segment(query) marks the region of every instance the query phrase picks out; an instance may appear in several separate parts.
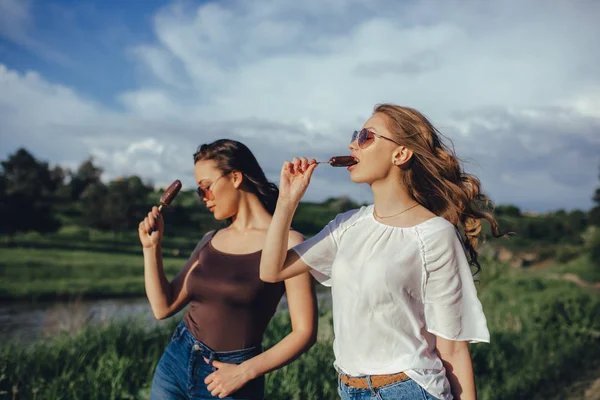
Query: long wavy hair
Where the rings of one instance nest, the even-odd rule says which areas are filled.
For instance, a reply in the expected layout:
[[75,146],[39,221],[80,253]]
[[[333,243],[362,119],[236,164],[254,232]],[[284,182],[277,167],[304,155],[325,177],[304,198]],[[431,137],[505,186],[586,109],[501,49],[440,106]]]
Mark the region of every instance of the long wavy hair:
[[497,222],[489,210],[490,202],[487,196],[482,193],[480,180],[475,176],[464,172],[461,161],[450,147],[441,140],[443,136],[424,115],[415,109],[389,104],[380,104],[374,107],[374,113],[386,114],[388,128],[398,141],[414,152],[411,160],[403,171],[403,183],[416,201],[435,214],[444,218],[464,230],[463,242],[468,252],[470,264],[477,268],[476,274],[481,268],[478,259],[478,241],[482,233],[482,222],[483,218],[490,224],[492,235],[496,237],[508,236],[501,232]]
[[227,139],[221,139],[208,144],[202,144],[194,155],[194,164],[202,160],[214,160],[219,170],[224,174],[228,174],[234,171],[238,171],[243,175],[243,179],[241,189],[256,195],[264,207],[271,215],[274,213],[279,193],[277,186],[273,183],[268,181],[263,171],[255,157],[248,147],[238,141]]

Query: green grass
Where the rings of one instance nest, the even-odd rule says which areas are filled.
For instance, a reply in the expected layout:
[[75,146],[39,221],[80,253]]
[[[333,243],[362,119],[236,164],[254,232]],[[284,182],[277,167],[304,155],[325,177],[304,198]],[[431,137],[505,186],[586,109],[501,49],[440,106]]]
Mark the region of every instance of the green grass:
[[[565,273],[574,273],[587,282],[600,282],[600,266],[593,264],[587,254],[540,269],[517,269],[482,258],[477,287],[483,304],[492,338],[492,344],[470,345],[480,399],[540,399],[567,398],[564,387],[577,387],[580,377],[597,365],[600,354],[600,297],[597,290],[585,289],[558,278]],[[0,344],[0,398],[10,398],[16,390],[21,398],[118,399],[147,398],[152,373],[178,319],[174,319],[149,328],[137,320],[89,326],[73,336],[64,335],[25,346],[16,343]],[[89,232],[70,227],[54,235],[43,236],[31,234],[17,236],[17,247],[3,247],[0,262],[0,299],[33,298],[143,296],[143,259],[136,234],[116,236],[96,233],[90,237]],[[322,310],[319,341],[309,352],[290,365],[267,375],[267,391],[269,399],[337,399],[335,372],[332,365],[331,311]],[[173,276],[182,267],[196,241],[183,238],[174,238],[164,241],[166,275]],[[275,317],[269,326],[264,342],[266,348],[272,346],[290,331],[288,314],[282,313]]]
[[[597,292],[580,288],[572,283],[547,277],[538,273],[513,269],[504,265],[484,261],[479,290],[491,334],[491,344],[476,344],[470,346],[480,399],[553,399],[567,387],[577,387],[577,382],[585,375],[589,383],[589,369],[596,365],[600,355],[600,297]],[[15,387],[24,398],[32,398],[35,390],[37,399],[125,399],[146,398],[154,368],[178,319],[173,319],[151,329],[135,321],[88,327],[72,337],[63,336],[25,347],[15,344],[0,345],[0,390],[10,395]],[[275,371],[266,377],[268,399],[337,399],[335,371],[332,367],[331,311],[321,310],[319,341],[309,352],[285,368]],[[288,314],[282,312],[271,321],[264,340],[265,348],[271,347],[290,331]],[[581,270],[595,268],[583,258]]]
[[[121,233],[113,233],[98,231],[77,226],[69,225],[61,228],[58,232],[49,234],[40,234],[36,232],[20,233],[13,238],[14,247],[46,249],[81,250],[108,252],[113,253],[126,253],[139,254],[141,247],[137,230]],[[189,232],[174,232],[168,225],[163,240],[163,247],[172,250],[191,251],[203,234],[201,231]],[[8,247],[9,242],[7,236],[0,236],[0,244]]]
[[[46,299],[75,296],[81,297],[145,296],[143,259],[140,246],[138,255],[84,250],[71,250],[8,248],[2,250],[3,255],[0,259],[0,300],[28,298]],[[164,259],[164,266],[167,276],[172,277],[184,266],[188,255],[184,257],[174,257],[167,255]]]
[[580,288],[573,283],[554,278],[554,270],[562,268],[568,269],[576,267],[576,271],[585,275],[593,275],[596,268],[585,256],[566,266],[556,265],[541,271],[517,270],[501,264],[485,263],[481,279],[487,283],[480,291],[479,296],[482,302],[491,334],[491,346],[471,345],[473,360],[477,377],[480,397],[491,399],[550,399],[566,385],[577,381],[590,365],[596,365],[600,352],[600,298],[597,291]]
[[584,255],[573,259],[563,264],[557,263],[542,273],[546,274],[551,273],[560,274],[564,274],[568,273],[577,275],[584,281],[588,283],[595,283],[600,282],[600,265],[594,265],[586,253]]
[[[21,399],[35,398],[40,399],[128,399],[147,398],[154,369],[179,319],[172,319],[149,331],[140,321],[121,322],[99,327],[91,327],[84,329],[74,336],[63,336],[55,338],[48,342],[41,342],[25,347],[14,344],[0,346],[0,397],[17,391]],[[336,378],[331,367],[332,353],[330,329],[332,315],[327,312],[322,315],[321,324],[325,333],[320,335],[321,339],[310,351],[288,366],[268,375],[266,379],[268,399],[332,399],[336,391]],[[270,347],[291,331],[288,313],[280,313],[271,321],[263,345]]]
[[[0,300],[29,299],[50,299],[76,297],[100,298],[105,297],[129,297],[145,295],[143,276],[144,272],[142,250],[137,232],[116,234],[94,231],[74,226],[66,226],[54,234],[42,235],[34,232],[17,235],[12,246],[8,246],[6,236],[0,240],[3,246],[0,261]],[[165,236],[163,240],[164,267],[168,277],[172,277],[182,268],[200,237],[196,238],[192,234]]]

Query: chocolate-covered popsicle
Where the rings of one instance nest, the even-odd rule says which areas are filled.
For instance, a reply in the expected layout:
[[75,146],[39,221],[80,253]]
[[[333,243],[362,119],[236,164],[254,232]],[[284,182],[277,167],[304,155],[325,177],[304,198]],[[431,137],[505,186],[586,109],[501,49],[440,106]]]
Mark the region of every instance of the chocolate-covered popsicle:
[[321,163],[327,163],[335,167],[348,167],[354,165],[358,163],[357,159],[351,156],[334,156],[336,157],[331,157],[329,161],[318,162]]
[[[158,209],[160,213],[163,207],[168,207],[172,201],[177,195],[182,187],[182,184],[180,180],[175,180],[163,193],[160,198],[159,203],[160,203]],[[156,230],[153,226],[148,234],[150,234]]]
[[172,201],[177,195],[182,187],[182,184],[180,180],[175,180],[163,193],[160,198],[160,202],[159,211],[161,210],[163,206],[169,206]]

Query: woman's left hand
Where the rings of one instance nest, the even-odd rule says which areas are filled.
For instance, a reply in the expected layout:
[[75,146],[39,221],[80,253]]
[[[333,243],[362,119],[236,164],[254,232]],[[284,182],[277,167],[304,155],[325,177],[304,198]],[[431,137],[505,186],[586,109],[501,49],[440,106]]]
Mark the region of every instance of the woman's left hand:
[[[208,386],[207,388],[213,396],[218,396],[219,398],[223,398],[240,389],[251,379],[248,370],[242,365],[224,363],[217,361],[213,361],[212,365],[218,370],[208,376],[204,381]],[[209,359],[203,358],[208,363]]]

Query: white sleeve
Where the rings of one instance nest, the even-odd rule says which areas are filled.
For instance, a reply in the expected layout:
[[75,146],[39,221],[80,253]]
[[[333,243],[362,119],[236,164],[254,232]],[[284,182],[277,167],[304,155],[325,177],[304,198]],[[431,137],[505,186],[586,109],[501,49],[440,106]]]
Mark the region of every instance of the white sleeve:
[[478,299],[473,277],[460,237],[453,224],[424,237],[424,253],[426,276],[424,287],[424,310],[426,327],[428,331],[436,335],[450,340],[476,342],[490,342],[490,337],[486,320],[480,300]]
[[324,227],[321,231],[311,238],[298,244],[292,248],[311,269],[311,273],[319,282],[325,286],[331,286],[332,269],[333,263],[337,253],[340,239],[344,224],[352,215],[356,214],[359,210],[352,210],[338,215]]

